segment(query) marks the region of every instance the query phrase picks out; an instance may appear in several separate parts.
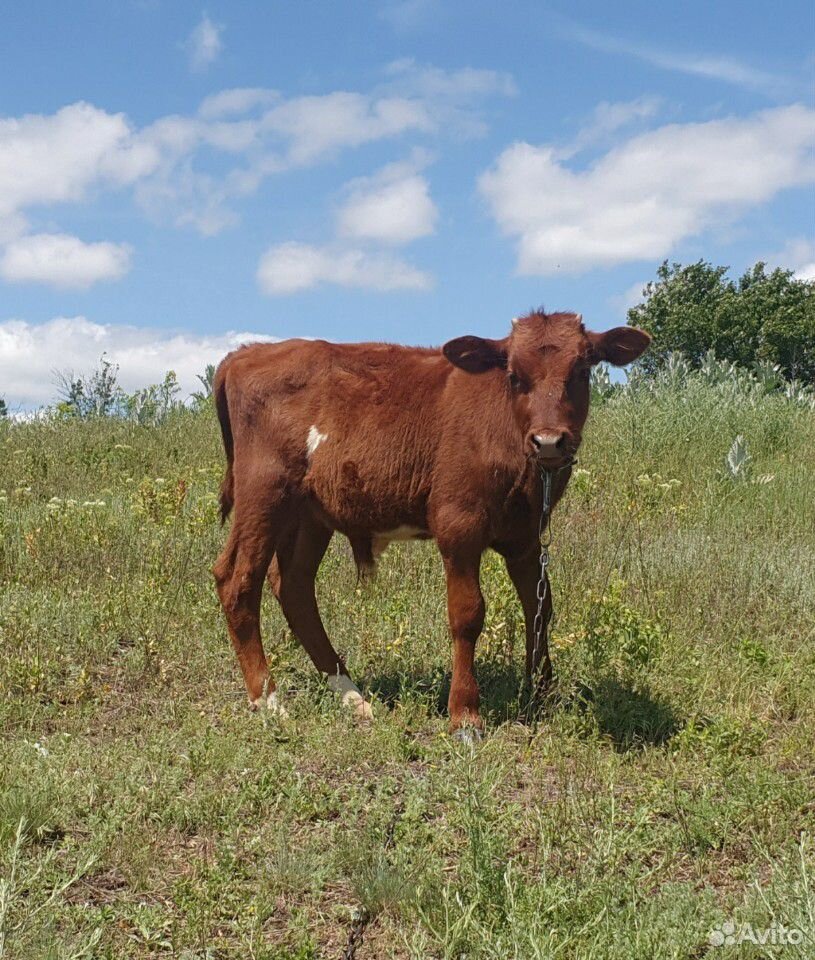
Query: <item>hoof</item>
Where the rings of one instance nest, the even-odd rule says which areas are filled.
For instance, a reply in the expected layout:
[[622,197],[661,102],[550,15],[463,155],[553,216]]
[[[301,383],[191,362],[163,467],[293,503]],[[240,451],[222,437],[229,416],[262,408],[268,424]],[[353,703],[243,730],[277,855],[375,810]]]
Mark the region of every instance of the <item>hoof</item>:
[[341,695],[341,703],[353,712],[357,720],[369,722],[373,721],[373,711],[371,705],[363,696],[351,679],[346,674],[339,674],[335,676],[329,676],[327,681],[330,688]]
[[374,717],[372,706],[368,701],[363,698],[360,698],[359,702],[353,706],[354,714],[357,719],[363,722],[372,722]]
[[483,733],[479,728],[470,725],[459,728],[453,732],[453,738],[462,743],[473,746],[483,740]]
[[263,710],[267,711],[281,719],[285,719],[289,716],[288,712],[281,703],[276,689],[249,702],[250,710],[254,711]]

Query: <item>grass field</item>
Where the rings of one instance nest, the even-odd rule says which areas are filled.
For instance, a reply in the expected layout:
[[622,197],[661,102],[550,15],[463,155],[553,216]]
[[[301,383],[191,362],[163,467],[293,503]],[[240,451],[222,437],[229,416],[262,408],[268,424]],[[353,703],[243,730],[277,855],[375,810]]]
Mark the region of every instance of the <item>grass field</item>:
[[[288,633],[272,597],[264,600],[265,645],[292,715],[285,722],[249,712],[209,571],[224,538],[215,506],[223,459],[213,415],[180,410],[154,428],[113,419],[0,423],[0,958],[160,957],[304,960],[342,957],[356,915],[368,918],[356,958],[508,959],[815,957],[815,411],[757,387],[667,375],[657,387],[620,391],[593,409],[578,472],[554,520],[553,576],[557,615],[552,644],[558,692],[537,724],[516,723],[523,656],[521,614],[497,556],[485,558],[488,617],[477,663],[488,734],[475,750],[448,738],[444,710],[450,670],[442,571],[433,544],[394,546],[384,555],[376,582],[360,589],[346,544],[335,539],[317,582],[325,621],[353,676],[375,701],[376,723],[360,729],[344,714]],[[768,943],[714,944],[725,923]],[[739,434],[752,459],[728,469],[725,459]]]

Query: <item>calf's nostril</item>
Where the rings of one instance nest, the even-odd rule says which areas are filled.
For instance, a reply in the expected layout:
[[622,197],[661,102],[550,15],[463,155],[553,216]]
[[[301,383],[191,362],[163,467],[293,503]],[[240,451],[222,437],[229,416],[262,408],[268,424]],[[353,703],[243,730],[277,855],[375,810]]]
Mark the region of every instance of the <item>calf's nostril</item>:
[[540,456],[547,456],[552,457],[562,455],[566,449],[568,444],[568,435],[566,431],[561,432],[541,433],[542,434],[534,433],[530,435],[530,442],[536,454]]

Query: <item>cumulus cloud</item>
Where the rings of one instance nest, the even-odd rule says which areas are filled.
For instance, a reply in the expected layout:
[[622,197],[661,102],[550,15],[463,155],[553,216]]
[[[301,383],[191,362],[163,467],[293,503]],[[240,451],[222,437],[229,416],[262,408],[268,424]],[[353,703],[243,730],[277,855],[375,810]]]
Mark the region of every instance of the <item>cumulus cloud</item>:
[[93,184],[119,185],[132,183],[156,169],[161,155],[154,144],[134,137],[134,132],[123,113],[110,114],[87,103],[79,102],[62,108],[52,115],[28,115],[0,120],[0,220],[15,215],[31,205],[81,201]]
[[367,239],[389,244],[402,244],[433,233],[438,216],[438,211],[430,196],[428,181],[416,171],[412,164],[393,164],[387,166],[372,176],[354,180],[345,188],[348,196],[338,212],[337,227],[339,236],[355,239]]
[[49,115],[31,115],[0,120],[0,245],[6,245],[0,256],[0,276],[9,281],[41,282],[60,286],[84,288],[100,280],[117,279],[129,268],[130,250],[126,245],[107,242],[89,243],[61,233],[30,233],[28,214],[30,207],[82,201],[95,186],[119,187],[133,183],[157,170],[161,154],[156,144],[139,139],[123,114],[111,114],[81,101]]
[[191,32],[184,45],[187,51],[190,68],[195,71],[204,70],[214,62],[220,54],[223,45],[221,37],[223,27],[212,22],[205,12],[201,19]]
[[629,309],[643,302],[644,298],[643,293],[648,281],[640,281],[632,284],[623,292],[609,297],[607,302],[614,312],[623,316],[626,316]]
[[84,289],[100,281],[117,280],[129,270],[131,254],[129,245],[106,242],[85,243],[78,238],[64,234],[33,234],[16,239],[7,245],[0,256],[0,276],[11,282],[25,282],[44,283],[59,287]]
[[292,166],[311,163],[342,148],[359,146],[377,140],[393,137],[409,131],[431,132],[433,124],[426,106],[419,101],[403,97],[377,97],[356,93],[339,91],[323,95],[293,98],[271,108],[261,119],[261,131],[274,134],[288,141],[287,159]]
[[382,292],[400,289],[426,290],[432,286],[432,278],[405,261],[389,254],[369,253],[361,250],[311,246],[303,243],[289,242],[270,247],[261,258],[257,273],[258,284],[263,292],[269,295],[284,295],[300,292],[323,283],[328,283],[348,287],[366,288]]
[[505,150],[478,183],[501,230],[518,242],[518,271],[523,274],[548,274],[561,269],[572,272],[640,260],[653,260],[666,256],[678,242],[732,219],[750,207],[766,202],[781,190],[815,181],[815,111],[796,105],[764,111],[747,118],[665,126],[634,137],[608,152],[587,169],[569,168],[554,147],[517,143]]
[[588,121],[582,128],[572,143],[560,153],[563,158],[567,158],[590,146],[601,143],[622,129],[643,120],[649,119],[657,113],[661,102],[659,98],[650,96],[643,96],[633,100],[613,102],[601,101],[594,109]]
[[196,377],[210,363],[216,363],[228,352],[243,343],[276,338],[254,333],[229,331],[221,334],[203,335],[130,326],[95,323],[81,316],[70,318],[59,317],[38,325],[17,319],[0,322],[0,384],[10,409],[29,409],[55,401],[57,390],[55,371],[84,375],[96,367],[103,353],[114,363],[119,365],[119,382],[128,392],[160,381],[168,370],[174,369],[185,397],[201,386]]
[[798,237],[790,240],[786,243],[782,250],[769,255],[766,259],[768,264],[773,268],[778,267],[787,270],[792,270],[797,279],[815,283],[815,243],[805,237]]
[[242,115],[260,106],[267,106],[281,97],[276,91],[265,88],[233,88],[221,91],[204,99],[198,111],[200,116],[209,119],[219,119],[227,116]]
[[[261,87],[228,89],[207,97],[194,115],[167,115],[138,128],[121,113],[109,113],[84,101],[66,106],[52,114],[0,119],[0,245],[31,232],[31,208],[81,201],[102,190],[132,185],[138,205],[152,218],[180,226],[191,226],[209,236],[236,222],[235,203],[255,193],[267,177],[326,161],[343,151],[378,141],[406,137],[434,137],[484,128],[475,109],[486,97],[511,93],[513,84],[507,74],[468,69],[449,71],[401,60],[387,69],[387,79],[366,92],[341,91],[287,98],[276,91]],[[220,45],[220,29],[205,16],[199,25],[202,49],[212,52]]]

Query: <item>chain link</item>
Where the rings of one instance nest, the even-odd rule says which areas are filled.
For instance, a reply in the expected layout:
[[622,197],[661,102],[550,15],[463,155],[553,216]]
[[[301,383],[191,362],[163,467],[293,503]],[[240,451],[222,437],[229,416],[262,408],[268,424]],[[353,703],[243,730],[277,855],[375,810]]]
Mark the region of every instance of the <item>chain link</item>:
[[550,604],[549,617],[544,620],[543,611],[544,604],[549,588],[547,570],[550,560],[549,549],[551,542],[550,518],[551,514],[551,495],[553,476],[552,470],[541,468],[540,472],[542,484],[542,505],[539,521],[538,537],[540,546],[539,567],[539,577],[536,588],[537,606],[533,627],[534,642],[531,669],[529,680],[532,687],[531,692],[534,696],[534,673],[540,662],[539,659],[543,645],[546,639],[546,631],[553,611]]
[[[339,960],[357,960],[356,955],[357,951],[363,944],[366,929],[372,918],[371,913],[365,906],[361,906],[352,916],[352,921],[345,947]],[[398,802],[393,814],[385,829],[385,833],[382,845],[382,849],[386,854],[393,845],[395,840],[395,831],[398,821],[404,813],[404,802]]]
[[539,517],[538,536],[540,548],[539,563],[539,577],[536,587],[537,607],[533,625],[533,634],[534,640],[531,673],[528,679],[531,687],[530,693],[533,698],[535,693],[535,671],[540,665],[540,656],[547,640],[547,631],[553,616],[553,605],[550,601],[548,616],[544,618],[543,610],[546,597],[551,592],[547,572],[550,561],[549,549],[552,543],[551,521],[552,491],[554,477],[575,465],[576,460],[572,460],[554,471],[540,467],[540,474],[542,486],[542,499],[541,512]]

